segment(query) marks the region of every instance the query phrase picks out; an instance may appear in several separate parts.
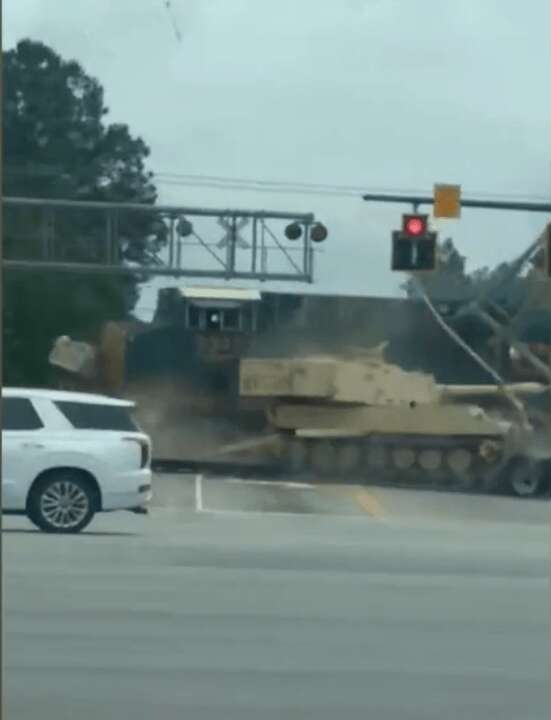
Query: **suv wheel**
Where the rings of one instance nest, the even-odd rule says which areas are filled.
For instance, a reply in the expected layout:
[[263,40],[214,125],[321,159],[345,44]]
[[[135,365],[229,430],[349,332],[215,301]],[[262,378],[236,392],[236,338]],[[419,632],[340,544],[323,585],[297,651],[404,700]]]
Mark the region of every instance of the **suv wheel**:
[[32,490],[28,505],[28,514],[31,521],[43,531],[54,533],[78,533],[90,523],[95,513],[97,506],[96,492],[89,481],[79,473],[72,471],[66,470],[51,473],[38,482]]

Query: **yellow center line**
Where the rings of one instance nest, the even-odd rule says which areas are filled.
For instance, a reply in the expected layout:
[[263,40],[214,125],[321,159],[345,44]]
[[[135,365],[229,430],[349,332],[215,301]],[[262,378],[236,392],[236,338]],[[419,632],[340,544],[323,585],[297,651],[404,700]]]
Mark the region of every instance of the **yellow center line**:
[[371,516],[376,518],[380,518],[384,517],[384,509],[382,503],[378,500],[376,496],[364,488],[360,488],[355,492],[354,496],[357,503],[361,508],[365,512]]
[[333,484],[322,484],[315,486],[319,492],[334,495],[338,495],[348,498],[353,502],[355,506],[359,506],[362,511],[374,518],[381,519],[385,517],[385,509],[381,501],[374,494],[364,487],[345,485],[336,482]]

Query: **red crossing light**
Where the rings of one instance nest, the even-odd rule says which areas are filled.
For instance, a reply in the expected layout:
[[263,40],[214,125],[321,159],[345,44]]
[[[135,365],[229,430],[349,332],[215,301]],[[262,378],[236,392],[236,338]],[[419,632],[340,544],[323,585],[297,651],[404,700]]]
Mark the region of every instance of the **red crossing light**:
[[416,215],[404,215],[402,225],[404,233],[410,237],[417,237],[425,235],[427,231],[427,215]]

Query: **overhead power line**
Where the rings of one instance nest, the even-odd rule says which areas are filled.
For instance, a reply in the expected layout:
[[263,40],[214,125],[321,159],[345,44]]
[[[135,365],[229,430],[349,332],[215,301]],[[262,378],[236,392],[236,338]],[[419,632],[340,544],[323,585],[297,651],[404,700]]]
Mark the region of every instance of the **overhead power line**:
[[[266,179],[176,172],[157,171],[152,173],[156,184],[179,187],[196,187],[219,190],[229,190],[270,193],[284,193],[348,197],[358,198],[365,194],[383,193],[401,195],[423,195],[430,194],[426,188],[405,188],[344,184],[318,183],[299,181]],[[4,166],[5,176],[37,178],[51,175],[58,176],[63,175],[64,179],[70,179],[72,175],[63,172],[62,167],[48,164],[24,165],[9,164]],[[500,193],[485,191],[469,191],[469,198],[478,199],[541,201],[548,202],[548,196],[525,193]]]
[[320,196],[324,195],[359,198],[359,192],[333,190],[315,189],[311,189],[292,186],[265,186],[234,183],[215,182],[215,181],[200,182],[192,180],[176,180],[166,179],[154,175],[155,184],[160,185],[180,187],[189,187],[224,190],[232,190],[267,193],[284,193],[316,195]]
[[[203,187],[215,189],[225,189],[270,192],[287,192],[326,195],[332,195],[356,197],[366,193],[379,193],[412,194],[426,193],[426,189],[410,188],[369,187],[365,185],[346,185],[291,181],[287,181],[214,175],[166,172],[154,172],[155,181],[159,184],[191,187],[189,186]],[[499,193],[484,191],[471,191],[468,196],[475,198],[513,199],[538,200],[547,201],[549,196],[537,196],[533,194],[509,193]]]

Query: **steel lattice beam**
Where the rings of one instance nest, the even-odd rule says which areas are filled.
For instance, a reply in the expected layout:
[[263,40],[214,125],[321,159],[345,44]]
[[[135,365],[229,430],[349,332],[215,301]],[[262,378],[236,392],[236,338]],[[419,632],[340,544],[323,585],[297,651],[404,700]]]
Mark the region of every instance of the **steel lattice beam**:
[[[70,272],[128,274],[145,273],[149,276],[196,277],[205,278],[313,282],[314,249],[310,233],[317,221],[312,213],[139,204],[130,203],[87,202],[41,198],[7,197],[2,200],[4,216],[3,264],[5,268],[15,270],[45,269]],[[289,224],[300,230],[294,240],[285,231]]]

